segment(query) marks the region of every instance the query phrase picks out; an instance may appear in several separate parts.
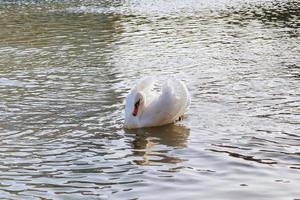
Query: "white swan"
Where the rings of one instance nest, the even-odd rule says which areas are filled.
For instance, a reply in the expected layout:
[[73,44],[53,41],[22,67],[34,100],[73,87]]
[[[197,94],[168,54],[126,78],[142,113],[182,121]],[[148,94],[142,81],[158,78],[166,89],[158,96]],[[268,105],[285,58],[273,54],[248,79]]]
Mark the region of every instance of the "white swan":
[[163,85],[161,86],[160,91],[155,91],[154,88],[157,81],[154,77],[148,77],[139,81],[139,83],[131,90],[126,98],[125,113],[125,128],[131,129],[136,128],[159,126],[167,124],[176,122],[185,112],[189,108],[190,102],[190,96],[188,91],[184,83],[180,81],[173,78],[167,79]]

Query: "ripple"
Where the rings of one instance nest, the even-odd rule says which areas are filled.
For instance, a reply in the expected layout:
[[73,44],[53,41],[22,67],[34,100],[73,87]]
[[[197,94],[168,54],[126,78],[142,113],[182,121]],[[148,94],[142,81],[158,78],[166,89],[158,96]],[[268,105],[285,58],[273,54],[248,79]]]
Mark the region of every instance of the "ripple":
[[[242,196],[246,199],[293,199],[299,197],[299,130],[299,32],[299,1],[225,0],[213,2],[188,0],[180,1],[157,0],[153,1],[96,1],[92,0],[30,1],[6,1],[0,3],[1,22],[0,40],[0,198],[7,199],[158,199],[164,193],[166,199],[237,199]],[[123,130],[123,103],[127,93],[140,78],[149,74],[155,76],[175,76],[186,82],[192,97],[191,107],[184,120],[175,125],[135,130]]]

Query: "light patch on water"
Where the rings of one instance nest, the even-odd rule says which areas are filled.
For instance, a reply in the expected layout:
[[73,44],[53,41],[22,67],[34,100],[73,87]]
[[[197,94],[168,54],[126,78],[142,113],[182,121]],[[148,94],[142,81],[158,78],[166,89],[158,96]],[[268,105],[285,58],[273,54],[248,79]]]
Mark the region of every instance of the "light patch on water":
[[[299,18],[299,1],[247,1],[239,0],[229,1],[159,0],[153,1],[137,0],[123,1],[65,0],[61,1],[4,1],[0,5],[0,44],[0,198],[23,199],[66,199],[160,199],[163,192],[165,199],[299,199],[299,153],[300,123]],[[151,75],[163,79],[173,76],[183,80],[187,85],[192,97],[191,107],[184,119],[176,124],[152,129],[124,130],[124,98],[140,78]]]

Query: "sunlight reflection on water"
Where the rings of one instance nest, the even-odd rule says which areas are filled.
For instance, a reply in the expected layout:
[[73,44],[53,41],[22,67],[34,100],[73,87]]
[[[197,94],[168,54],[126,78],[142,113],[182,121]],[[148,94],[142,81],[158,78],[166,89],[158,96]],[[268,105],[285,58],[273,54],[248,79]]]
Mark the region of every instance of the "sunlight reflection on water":
[[[299,17],[299,1],[244,1],[240,0],[212,2],[188,0],[124,1],[65,1],[3,1],[0,5],[0,66],[0,198],[21,199],[84,199],[160,199],[163,191],[164,199],[267,199],[299,199],[300,163],[299,156],[300,124]],[[149,129],[123,130],[123,101],[127,93],[139,78],[150,74],[156,76],[177,76],[187,84],[192,96],[192,105],[185,119],[178,124]]]

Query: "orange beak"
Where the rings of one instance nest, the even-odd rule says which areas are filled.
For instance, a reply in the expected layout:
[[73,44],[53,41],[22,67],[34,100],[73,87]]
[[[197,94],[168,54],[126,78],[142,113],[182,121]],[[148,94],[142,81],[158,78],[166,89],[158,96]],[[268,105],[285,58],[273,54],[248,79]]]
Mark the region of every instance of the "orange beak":
[[134,116],[136,116],[138,112],[138,106],[135,106],[133,111],[132,114]]

